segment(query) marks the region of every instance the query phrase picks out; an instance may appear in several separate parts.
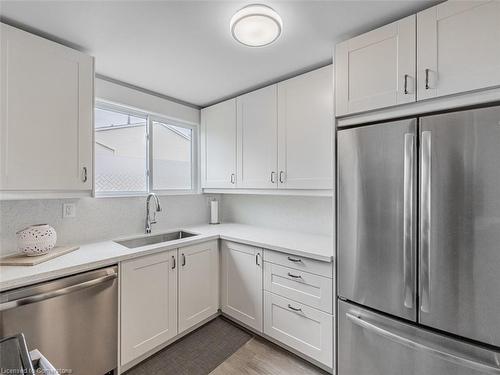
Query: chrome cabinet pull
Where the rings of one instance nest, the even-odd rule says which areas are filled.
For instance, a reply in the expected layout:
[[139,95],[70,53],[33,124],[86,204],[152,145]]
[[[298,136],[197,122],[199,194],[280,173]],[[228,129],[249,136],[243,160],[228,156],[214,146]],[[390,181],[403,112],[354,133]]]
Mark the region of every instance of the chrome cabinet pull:
[[292,262],[297,263],[302,262],[302,260],[297,258],[295,258],[287,257],[288,260]]
[[413,209],[414,163],[414,134],[405,134],[404,143],[404,184],[403,227],[403,247],[404,267],[403,271],[404,279],[403,292],[404,290],[404,306],[407,308],[413,308],[413,249]]
[[361,317],[348,312],[346,316],[352,323],[366,330],[374,333],[389,340],[403,345],[412,349],[430,353],[437,357],[459,365],[464,366],[481,371],[481,373],[488,374],[500,374],[500,370],[498,367],[489,365],[489,364],[458,356],[452,353],[447,352],[439,348],[431,347],[399,335],[377,325],[367,321]]
[[184,252],[182,255],[182,266],[184,267],[186,264],[186,258]]
[[259,266],[260,266],[259,257],[260,257],[260,253],[257,253],[256,256],[256,265]]
[[409,78],[408,74],[405,74],[404,77],[404,94],[407,95],[409,93],[408,88],[408,76]]
[[270,179],[271,183],[273,183],[273,185],[276,181],[275,177],[276,173],[277,172],[272,171],[274,172],[271,172],[271,176]]
[[285,172],[284,171],[280,171],[279,174],[279,182],[283,184],[285,182],[284,177]]
[[431,131],[423,131],[422,134],[421,166],[422,170],[421,175],[421,187],[420,191],[421,195],[420,200],[421,204],[420,221],[420,261],[421,283],[421,303],[420,310],[426,313],[430,312],[431,297],[430,294],[430,257],[431,223],[431,149]]
[[232,173],[230,177],[230,180],[231,184],[235,184],[236,180],[235,176],[236,177],[234,173]]
[[425,69],[425,88],[426,90],[430,89],[429,81],[429,77],[430,69]]
[[175,256],[172,256],[172,267],[170,268],[175,269],[176,267],[176,261]]
[[288,276],[296,279],[302,279],[302,276],[300,275],[296,275],[292,274],[289,272],[288,271]]
[[82,180],[84,183],[87,182],[88,178],[87,169],[87,167],[83,167],[82,170]]
[[288,308],[294,311],[298,312],[302,312],[302,309],[300,308],[296,308],[294,307],[289,304],[288,303]]

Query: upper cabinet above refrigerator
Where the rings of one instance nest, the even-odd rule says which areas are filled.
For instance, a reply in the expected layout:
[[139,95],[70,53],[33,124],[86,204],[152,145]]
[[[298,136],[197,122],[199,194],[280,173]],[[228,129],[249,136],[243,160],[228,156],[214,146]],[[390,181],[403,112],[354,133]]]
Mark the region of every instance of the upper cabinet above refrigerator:
[[[477,90],[496,88],[500,86],[500,2],[496,0],[485,1],[447,1],[408,17],[338,44],[335,53],[336,89],[336,117],[345,116],[448,95],[466,93]],[[447,104],[442,108],[433,108],[432,111],[499,100],[500,90],[493,99],[488,95],[483,99],[475,97],[460,98],[447,98]],[[404,114],[398,113],[397,117],[422,113],[422,110]]]
[[411,102],[415,101],[415,28],[416,16],[412,15],[403,19],[336,45],[335,58],[336,84],[336,115],[338,116]]

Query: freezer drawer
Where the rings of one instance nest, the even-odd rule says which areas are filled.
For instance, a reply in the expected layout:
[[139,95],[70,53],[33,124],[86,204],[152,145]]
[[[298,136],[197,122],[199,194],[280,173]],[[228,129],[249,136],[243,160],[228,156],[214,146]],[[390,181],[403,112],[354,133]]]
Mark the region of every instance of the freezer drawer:
[[339,300],[338,375],[469,375],[500,374],[500,351],[493,351],[466,343],[389,318]]
[[421,140],[420,239],[420,323],[432,327],[495,346],[500,348],[500,107],[492,107],[424,117],[420,119]]
[[339,295],[356,302],[393,315],[412,320],[416,320],[416,248],[416,151],[417,139],[415,118],[352,129],[338,131],[338,202],[339,211],[338,232],[339,243],[338,256],[338,279]]

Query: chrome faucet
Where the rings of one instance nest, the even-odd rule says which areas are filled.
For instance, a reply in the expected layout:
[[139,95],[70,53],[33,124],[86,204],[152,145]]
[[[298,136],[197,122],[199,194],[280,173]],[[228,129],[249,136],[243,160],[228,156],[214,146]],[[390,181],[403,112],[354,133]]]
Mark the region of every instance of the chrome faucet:
[[[156,212],[161,212],[162,210],[159,199],[156,194],[152,193],[151,193],[147,195],[146,206],[146,216],[145,233],[150,235],[151,231],[151,225],[156,223]],[[151,220],[150,213],[150,202],[151,198],[154,198],[155,204],[155,209],[153,213],[153,217]]]

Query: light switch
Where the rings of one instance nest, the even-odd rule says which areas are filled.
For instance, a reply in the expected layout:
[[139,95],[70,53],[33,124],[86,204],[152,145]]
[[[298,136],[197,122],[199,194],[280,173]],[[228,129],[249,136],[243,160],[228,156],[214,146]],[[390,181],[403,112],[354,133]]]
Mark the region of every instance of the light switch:
[[63,206],[63,218],[72,218],[76,217],[76,205],[73,203],[64,203]]

